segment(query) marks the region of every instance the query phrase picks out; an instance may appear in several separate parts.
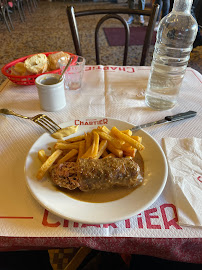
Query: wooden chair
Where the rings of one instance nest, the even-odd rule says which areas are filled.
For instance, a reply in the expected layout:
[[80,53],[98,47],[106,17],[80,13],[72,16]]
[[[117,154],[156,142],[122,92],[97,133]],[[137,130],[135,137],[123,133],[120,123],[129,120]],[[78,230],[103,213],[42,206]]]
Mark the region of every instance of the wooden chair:
[[95,15],[105,15],[98,22],[95,28],[95,44],[96,64],[98,65],[100,64],[99,41],[98,35],[101,25],[107,20],[113,18],[119,20],[123,24],[125,31],[125,44],[123,62],[123,66],[127,66],[127,59],[129,43],[130,34],[130,30],[128,25],[126,21],[118,14],[139,15],[149,16],[149,20],[143,46],[140,64],[142,67],[145,63],[145,60],[148,53],[149,48],[151,41],[155,25],[157,16],[159,9],[159,5],[153,5],[153,8],[150,10],[124,9],[126,8],[118,9],[99,9],[87,10],[75,12],[73,6],[67,6],[67,14],[72,36],[75,49],[77,55],[83,56],[81,46],[79,35],[76,18],[79,17]]

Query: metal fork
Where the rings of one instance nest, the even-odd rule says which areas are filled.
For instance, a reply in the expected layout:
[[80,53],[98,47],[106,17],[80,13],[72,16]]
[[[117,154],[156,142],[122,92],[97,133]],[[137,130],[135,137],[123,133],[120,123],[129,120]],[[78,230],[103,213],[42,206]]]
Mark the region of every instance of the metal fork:
[[13,115],[22,118],[31,120],[42,127],[43,128],[47,131],[51,133],[51,134],[61,129],[54,121],[44,114],[39,114],[33,117],[30,117],[24,116],[20,114],[14,112],[14,111],[8,109],[2,108],[4,109],[0,109],[0,113],[7,115]]

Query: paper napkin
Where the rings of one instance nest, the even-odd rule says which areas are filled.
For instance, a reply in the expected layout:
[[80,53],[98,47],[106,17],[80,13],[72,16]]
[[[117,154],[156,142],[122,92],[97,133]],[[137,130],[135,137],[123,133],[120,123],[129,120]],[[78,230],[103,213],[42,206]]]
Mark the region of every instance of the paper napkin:
[[170,177],[172,181],[172,188],[178,213],[179,225],[196,226],[202,226],[202,139],[196,138],[186,138],[182,139],[174,138],[165,138],[164,140],[166,152],[169,168]]

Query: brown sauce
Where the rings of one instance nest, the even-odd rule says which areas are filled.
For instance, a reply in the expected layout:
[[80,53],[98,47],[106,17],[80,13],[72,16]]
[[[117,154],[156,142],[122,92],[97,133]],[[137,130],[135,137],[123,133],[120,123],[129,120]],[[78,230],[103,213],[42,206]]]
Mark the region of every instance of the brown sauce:
[[[118,187],[112,189],[106,190],[95,190],[88,192],[83,192],[78,189],[71,191],[64,188],[62,188],[56,187],[57,190],[61,192],[74,199],[81,201],[93,203],[101,203],[113,201],[120,199],[128,195],[134,191],[138,186],[134,188],[130,188]],[[141,174],[144,175],[144,163],[142,157],[137,151],[136,156],[134,160],[138,163],[139,167],[140,165]]]
[[53,77],[49,77],[41,81],[41,84],[46,85],[50,85],[57,84],[59,82],[58,78]]

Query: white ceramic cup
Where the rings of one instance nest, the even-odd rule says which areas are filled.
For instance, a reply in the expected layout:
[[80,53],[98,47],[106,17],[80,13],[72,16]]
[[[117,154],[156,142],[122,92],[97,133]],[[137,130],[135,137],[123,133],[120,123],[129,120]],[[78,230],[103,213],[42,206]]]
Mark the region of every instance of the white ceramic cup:
[[58,74],[43,74],[36,78],[35,83],[37,87],[40,104],[40,105],[43,110],[52,112],[60,110],[66,106],[66,100],[64,88],[64,79],[59,80],[60,75]]

